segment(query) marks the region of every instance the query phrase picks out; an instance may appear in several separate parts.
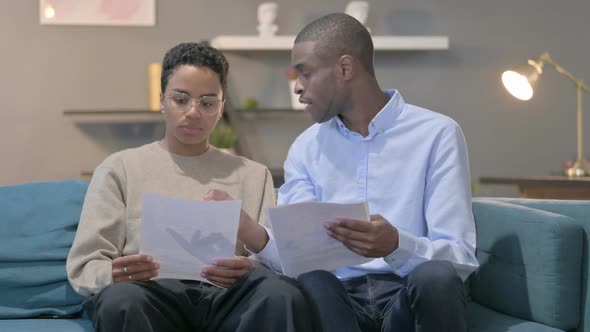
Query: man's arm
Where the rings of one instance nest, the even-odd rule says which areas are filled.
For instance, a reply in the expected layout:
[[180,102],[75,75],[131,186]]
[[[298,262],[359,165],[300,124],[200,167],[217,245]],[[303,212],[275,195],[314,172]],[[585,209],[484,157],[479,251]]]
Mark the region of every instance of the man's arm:
[[[281,186],[277,200],[279,205],[287,204],[292,201],[302,202],[305,201],[317,201],[312,182],[298,162],[298,158],[301,154],[298,151],[299,142],[297,139],[292,145],[287,156],[284,166],[284,171],[285,183]],[[259,253],[255,253],[254,256],[275,272],[282,273],[282,269],[275,240],[267,222],[266,214],[262,213],[260,218],[265,218],[260,222],[265,228],[269,237],[268,243]],[[274,200],[274,188],[272,188],[273,198]],[[265,192],[271,189],[266,188]],[[269,172],[267,176],[271,176]]]
[[464,279],[479,266],[475,256],[476,238],[476,232],[472,209],[471,184],[467,148],[463,134],[459,126],[453,122],[453,126],[448,126],[442,131],[432,151],[426,178],[424,196],[424,214],[427,225],[427,236],[418,237],[398,228],[399,238],[399,247],[384,259],[394,270],[402,275],[406,275],[421,263],[430,260],[446,260],[453,264],[461,278]]

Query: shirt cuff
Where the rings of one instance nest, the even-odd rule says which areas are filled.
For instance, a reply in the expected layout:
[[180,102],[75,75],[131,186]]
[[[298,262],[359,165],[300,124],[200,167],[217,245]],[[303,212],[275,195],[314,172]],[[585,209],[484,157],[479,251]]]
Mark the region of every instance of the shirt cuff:
[[278,254],[278,250],[276,244],[273,233],[267,226],[261,225],[265,230],[269,238],[268,242],[265,246],[260,252],[256,253],[251,250],[245,246],[246,250],[252,254],[255,258],[274,271],[282,274],[282,268]]
[[403,277],[411,271],[406,271],[408,266],[408,262],[411,258],[415,256],[416,248],[418,244],[417,238],[411,234],[402,230],[398,229],[399,241],[398,248],[388,255],[383,258],[385,262],[391,266],[396,273]]

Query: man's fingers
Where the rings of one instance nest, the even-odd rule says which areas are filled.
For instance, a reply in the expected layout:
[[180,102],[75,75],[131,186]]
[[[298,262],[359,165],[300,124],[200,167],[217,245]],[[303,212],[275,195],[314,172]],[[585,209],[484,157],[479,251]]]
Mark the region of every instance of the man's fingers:
[[351,240],[362,241],[367,239],[367,234],[369,233],[364,232],[360,232],[349,228],[337,226],[335,226],[331,228],[326,229],[331,236],[337,235],[341,238],[345,238]]
[[361,241],[356,240],[345,237],[338,234],[333,233],[331,236],[342,243],[351,250],[364,256],[365,256],[367,252],[371,249],[371,245],[369,242]]
[[355,231],[362,232],[367,232],[371,231],[372,227],[371,223],[365,221],[353,219],[345,218],[336,218],[336,219],[328,221],[324,224],[326,228],[331,229],[329,228],[340,227],[347,228]]

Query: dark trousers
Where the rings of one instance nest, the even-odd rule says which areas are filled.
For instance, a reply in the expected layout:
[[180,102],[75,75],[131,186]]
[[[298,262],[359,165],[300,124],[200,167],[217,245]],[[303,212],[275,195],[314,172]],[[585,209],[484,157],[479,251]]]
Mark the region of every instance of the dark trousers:
[[375,331],[424,332],[428,331],[445,332],[456,332],[467,331],[465,312],[465,299],[463,283],[450,263],[441,261],[429,261],[418,266],[405,279],[392,274],[371,274],[344,281],[338,280],[333,274],[326,271],[313,271],[299,276],[298,280],[308,295],[313,301],[320,315],[323,332],[341,332],[358,331],[371,332]]
[[264,268],[255,268],[241,278],[229,289],[223,289],[204,283],[192,281],[183,281],[172,279],[161,279],[144,282],[127,282],[112,284],[97,294],[90,297],[84,302],[84,307],[92,321],[97,332],[138,331],[144,332],[157,331],[192,331],[318,331],[320,325],[313,318],[310,304],[294,280],[276,274]]

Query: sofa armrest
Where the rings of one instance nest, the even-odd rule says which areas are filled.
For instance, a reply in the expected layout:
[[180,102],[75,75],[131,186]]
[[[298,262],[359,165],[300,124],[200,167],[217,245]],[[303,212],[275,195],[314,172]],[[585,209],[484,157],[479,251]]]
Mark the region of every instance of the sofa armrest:
[[534,321],[564,330],[578,327],[580,316],[581,263],[582,259],[582,229],[570,217],[489,199],[474,199],[473,208],[478,233],[477,246],[477,255],[481,268],[472,276],[470,293],[474,301],[497,311],[523,319]]

